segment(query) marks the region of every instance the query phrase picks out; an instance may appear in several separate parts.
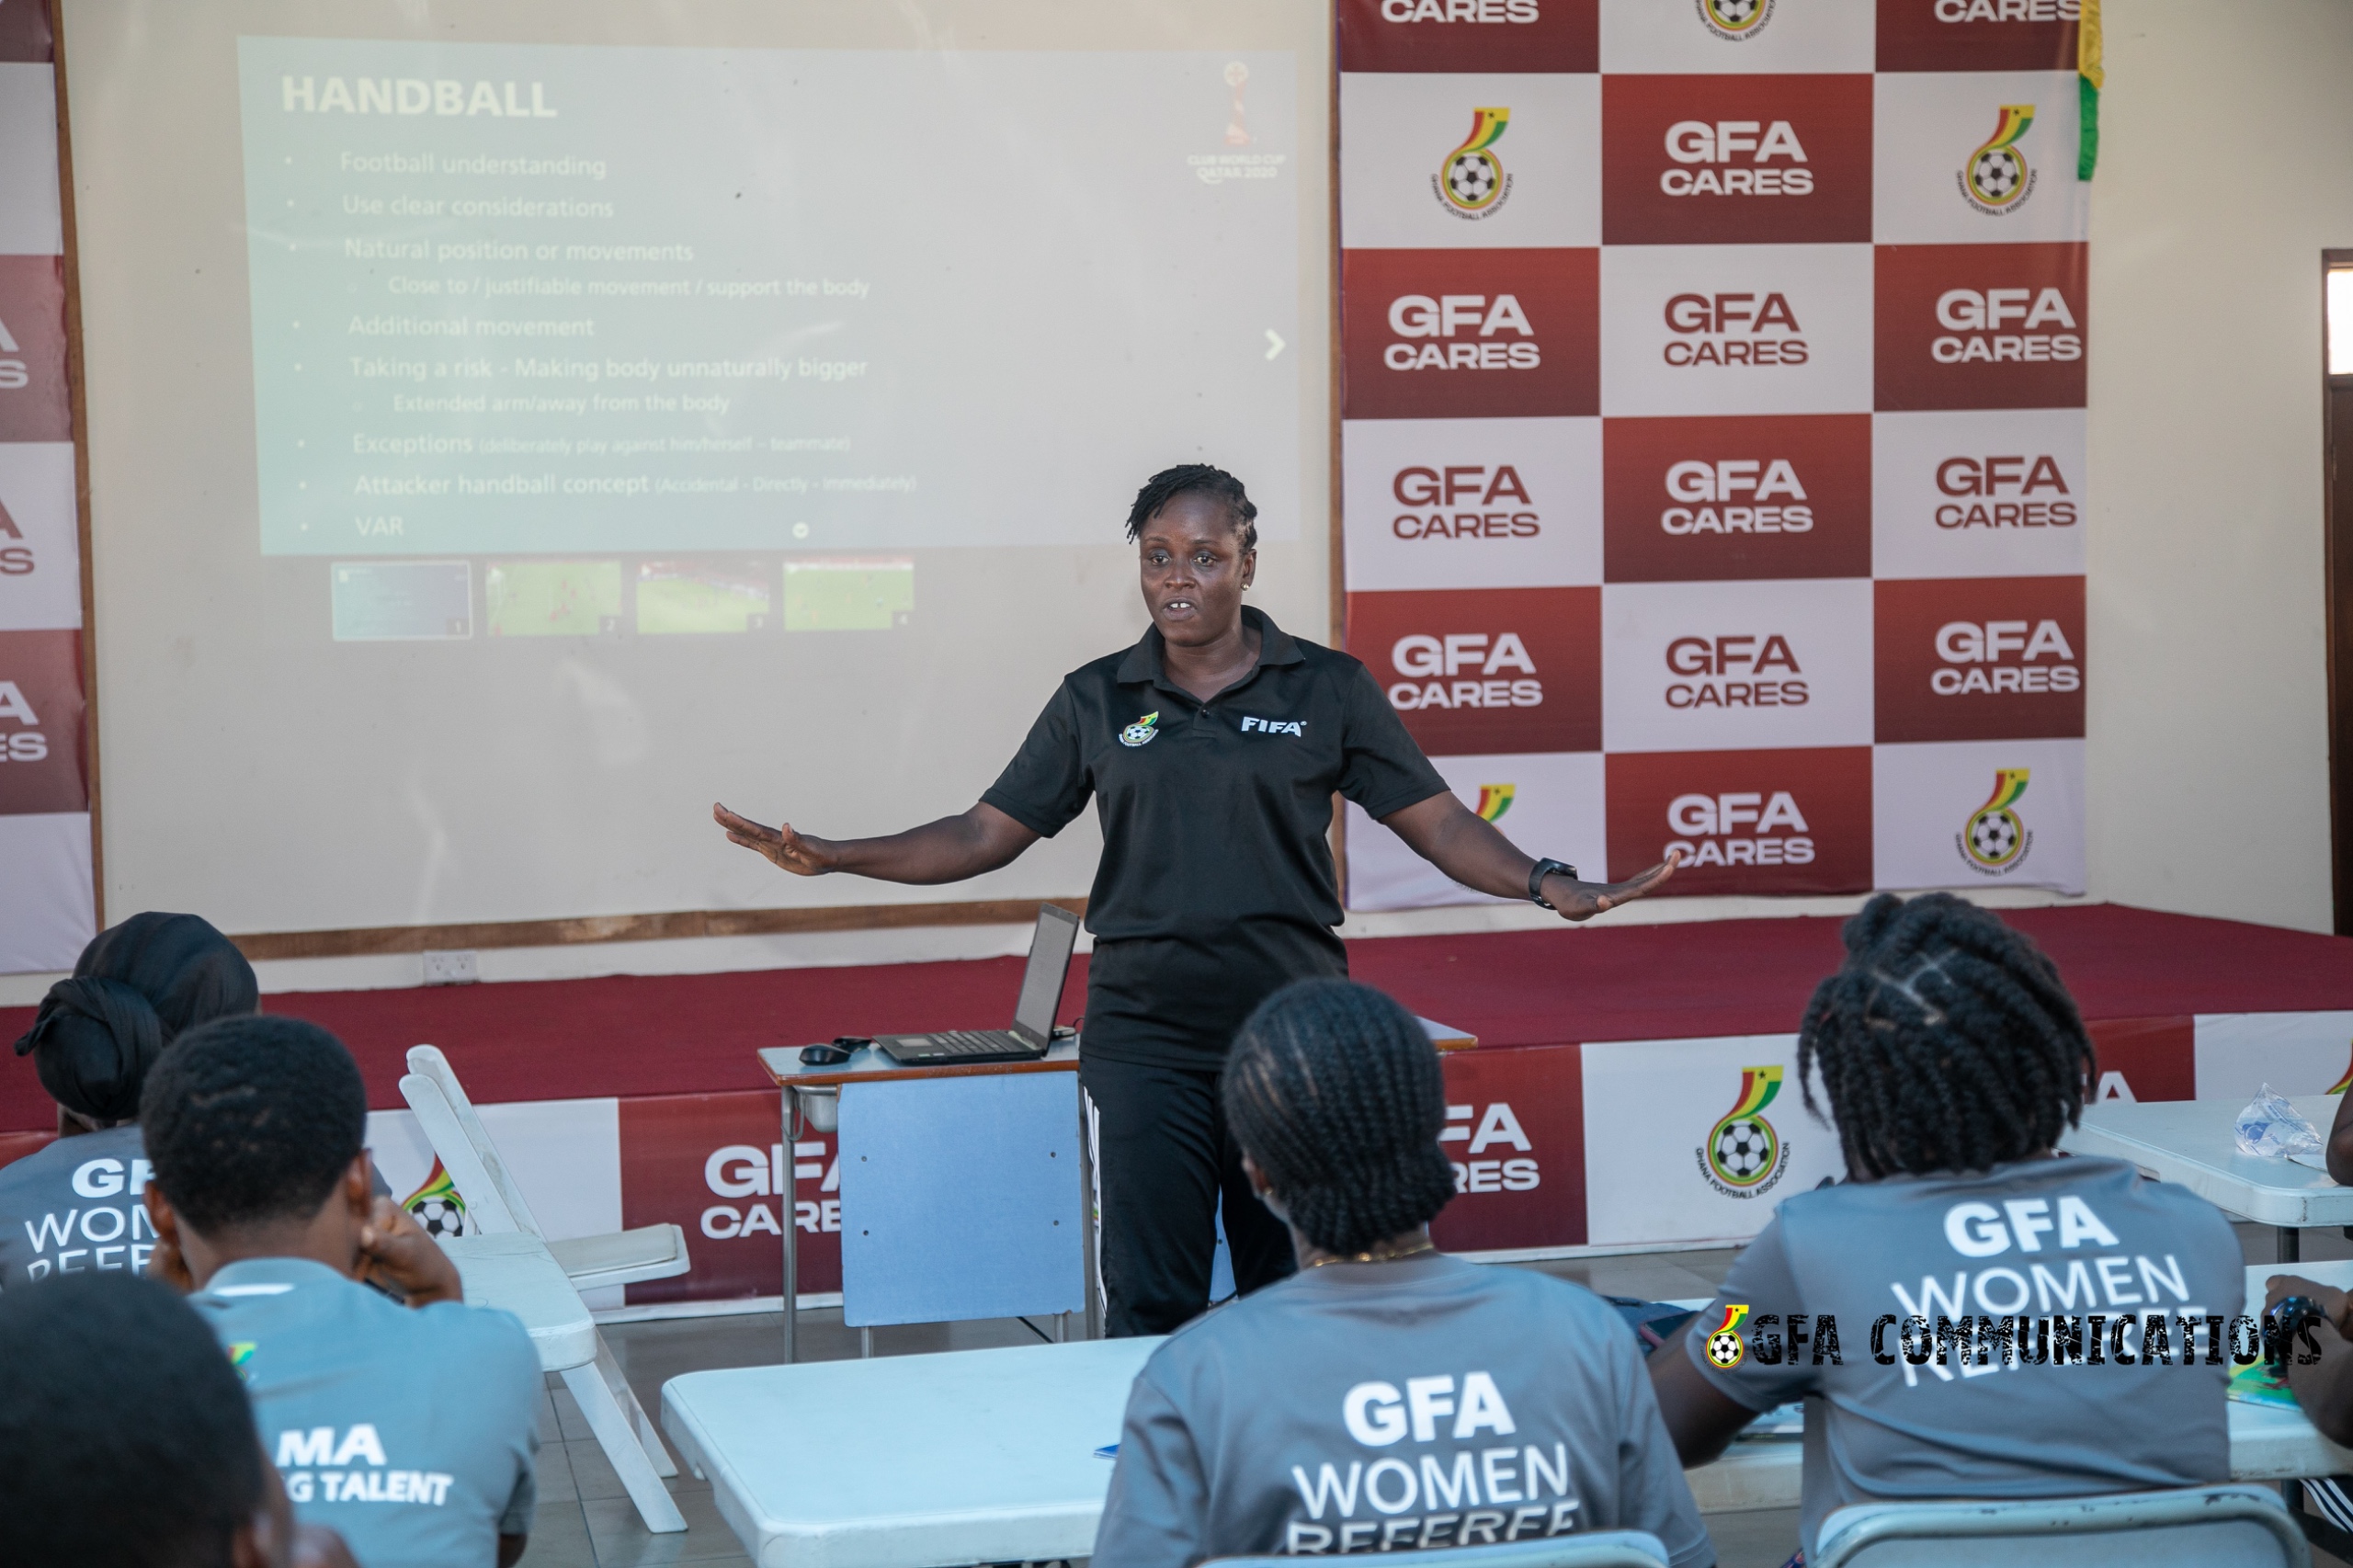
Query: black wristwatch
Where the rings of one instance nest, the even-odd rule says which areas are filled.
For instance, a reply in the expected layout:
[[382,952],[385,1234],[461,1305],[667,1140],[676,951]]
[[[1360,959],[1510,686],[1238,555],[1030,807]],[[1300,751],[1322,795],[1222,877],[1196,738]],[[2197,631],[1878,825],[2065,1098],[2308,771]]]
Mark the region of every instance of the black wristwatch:
[[1540,858],[1530,871],[1528,887],[1529,899],[1539,906],[1548,909],[1556,908],[1543,895],[1541,890],[1544,880],[1552,874],[1558,873],[1565,875],[1574,881],[1579,878],[1574,867],[1560,860],[1550,858]]

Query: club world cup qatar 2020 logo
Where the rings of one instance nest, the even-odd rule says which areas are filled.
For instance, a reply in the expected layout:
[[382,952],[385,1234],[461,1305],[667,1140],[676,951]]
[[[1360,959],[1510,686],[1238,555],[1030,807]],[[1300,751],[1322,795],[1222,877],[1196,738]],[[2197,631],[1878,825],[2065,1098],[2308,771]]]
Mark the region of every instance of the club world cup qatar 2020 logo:
[[1729,41],[1745,41],[1763,31],[1772,17],[1775,0],[1695,0],[1699,19],[1712,35]]
[[1994,216],[2007,215],[2022,207],[2035,187],[2036,176],[2018,144],[2035,120],[2036,106],[2030,105],[2002,105],[1995,135],[1973,151],[1956,177],[1962,196],[1974,210]]
[[2029,768],[1997,769],[1994,790],[1986,801],[1972,813],[1955,841],[1965,863],[1981,874],[1992,877],[2006,876],[2026,861],[2034,838],[2013,808],[2027,789],[2030,775]]
[[1763,1112],[1777,1096],[1783,1084],[1784,1068],[1778,1064],[1744,1067],[1739,1096],[1731,1110],[1714,1123],[1697,1153],[1701,1176],[1722,1196],[1745,1199],[1758,1196],[1773,1187],[1786,1171],[1790,1151]]
[[1438,174],[1432,177],[1432,187],[1442,207],[1455,216],[1471,221],[1485,220],[1503,209],[1513,184],[1493,149],[1507,129],[1511,111],[1506,107],[1474,108],[1471,134],[1447,155]]

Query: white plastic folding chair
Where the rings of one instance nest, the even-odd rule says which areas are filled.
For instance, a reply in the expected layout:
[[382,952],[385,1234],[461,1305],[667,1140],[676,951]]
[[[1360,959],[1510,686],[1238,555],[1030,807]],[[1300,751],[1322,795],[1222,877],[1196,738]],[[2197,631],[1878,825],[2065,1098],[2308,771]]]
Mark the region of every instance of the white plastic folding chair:
[[[418,1045],[407,1053],[410,1073],[400,1081],[404,1095],[481,1234],[526,1234],[543,1245],[575,1290],[676,1276],[689,1268],[683,1232],[672,1222],[606,1235],[549,1242],[444,1054],[432,1045]],[[560,1371],[650,1531],[682,1531],[687,1526],[661,1481],[679,1473],[654,1423],[647,1415],[598,1332],[594,1361]]]
[[[451,1179],[484,1231],[518,1230],[546,1238],[445,1055],[432,1045],[417,1045],[406,1053],[410,1075],[429,1081],[448,1104],[449,1142],[472,1153],[479,1172],[461,1172],[452,1155],[404,1078],[403,1087]],[[688,1272],[690,1265],[684,1231],[676,1223],[665,1222],[602,1235],[549,1241],[549,1249],[578,1289],[585,1290],[675,1277]]]
[[2015,1502],[1866,1505],[1839,1509],[1824,1520],[1808,1568],[1974,1568],[1995,1560],[2007,1568],[2310,1568],[2310,1551],[2301,1529],[2276,1493],[2257,1485],[2232,1485]]
[[[1410,1560],[1415,1568],[1667,1568],[1668,1555],[1661,1540],[1648,1532],[1628,1530],[1582,1533],[1535,1540],[1413,1551]],[[1296,1557],[1241,1557],[1212,1559],[1202,1568],[1295,1568]]]

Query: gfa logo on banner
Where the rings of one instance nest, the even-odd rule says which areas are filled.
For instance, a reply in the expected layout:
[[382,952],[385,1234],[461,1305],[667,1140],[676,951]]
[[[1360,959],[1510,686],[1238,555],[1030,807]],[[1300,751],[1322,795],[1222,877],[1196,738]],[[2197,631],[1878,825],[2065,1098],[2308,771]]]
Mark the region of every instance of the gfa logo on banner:
[[1779,1065],[1744,1067],[1739,1096],[1733,1108],[1711,1126],[1705,1143],[1695,1151],[1702,1177],[1721,1195],[1749,1199],[1771,1189],[1786,1171],[1790,1151],[1763,1113],[1781,1089],[1785,1070]]
[[1511,110],[1506,107],[1474,108],[1472,131],[1464,142],[1448,154],[1438,175],[1432,176],[1432,189],[1443,208],[1456,217],[1475,222],[1494,216],[1506,202],[1513,182],[1492,150],[1507,128]]
[[2036,105],[2009,105],[2001,107],[1995,134],[1973,151],[1956,176],[1961,194],[1975,210],[2000,217],[2021,209],[2033,190],[2037,177],[2018,144],[2035,119]]
[[2034,838],[2012,808],[2029,786],[2030,769],[1997,769],[1994,790],[1988,801],[1972,813],[1954,842],[1964,862],[1972,870],[1988,877],[2007,876],[2025,862]]
[[1728,41],[1745,41],[1761,33],[1769,23],[1774,9],[1774,0],[1695,0],[1699,18],[1711,34]]

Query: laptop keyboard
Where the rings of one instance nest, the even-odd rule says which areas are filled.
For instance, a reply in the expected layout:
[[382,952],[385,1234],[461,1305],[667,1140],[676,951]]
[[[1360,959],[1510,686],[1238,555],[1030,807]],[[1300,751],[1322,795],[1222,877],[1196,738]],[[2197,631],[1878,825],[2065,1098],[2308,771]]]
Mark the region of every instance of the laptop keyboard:
[[958,1030],[930,1033],[923,1053],[929,1055],[970,1055],[998,1052],[1020,1047],[1021,1041],[1006,1031],[983,1031]]

